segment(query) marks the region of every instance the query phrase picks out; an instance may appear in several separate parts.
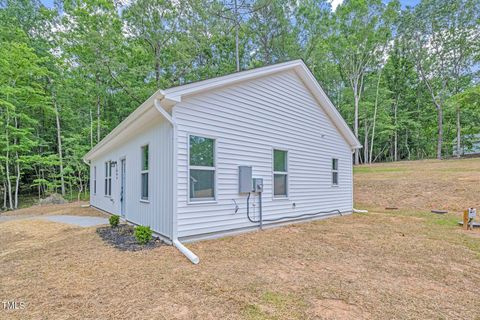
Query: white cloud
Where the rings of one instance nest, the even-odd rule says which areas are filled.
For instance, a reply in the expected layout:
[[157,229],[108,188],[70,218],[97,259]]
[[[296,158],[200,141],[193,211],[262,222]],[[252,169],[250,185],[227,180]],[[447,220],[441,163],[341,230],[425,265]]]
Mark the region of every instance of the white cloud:
[[344,0],[330,0],[330,3],[332,7],[332,11],[335,11],[338,6],[338,5],[342,4]]

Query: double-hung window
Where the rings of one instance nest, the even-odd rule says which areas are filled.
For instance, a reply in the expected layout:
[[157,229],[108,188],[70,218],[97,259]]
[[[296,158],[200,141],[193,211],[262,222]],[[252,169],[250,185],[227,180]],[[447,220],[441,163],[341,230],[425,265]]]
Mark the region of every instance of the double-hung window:
[[96,166],[94,166],[93,175],[93,194],[96,195],[97,179],[97,170]]
[[338,186],[338,159],[334,158],[332,160],[332,185],[334,186]]
[[141,200],[148,200],[149,194],[149,147],[150,146],[146,145],[141,147]]
[[287,197],[288,191],[288,158],[287,160],[288,155],[287,151],[279,150],[273,150],[273,167],[274,189],[274,197],[279,198],[283,197]]
[[189,135],[189,201],[202,201],[215,200],[215,173],[216,169],[215,164],[215,140],[213,139],[199,136]]
[[107,196],[111,196],[111,192],[112,184],[111,176],[112,170],[111,161],[107,161],[106,163],[105,161],[105,195]]

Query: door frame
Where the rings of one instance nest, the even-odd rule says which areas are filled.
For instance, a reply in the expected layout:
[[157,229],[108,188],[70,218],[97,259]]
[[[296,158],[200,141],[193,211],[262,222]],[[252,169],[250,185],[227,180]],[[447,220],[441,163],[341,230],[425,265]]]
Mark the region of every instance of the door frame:
[[126,157],[122,157],[121,159],[120,157],[120,216],[125,219],[126,213]]

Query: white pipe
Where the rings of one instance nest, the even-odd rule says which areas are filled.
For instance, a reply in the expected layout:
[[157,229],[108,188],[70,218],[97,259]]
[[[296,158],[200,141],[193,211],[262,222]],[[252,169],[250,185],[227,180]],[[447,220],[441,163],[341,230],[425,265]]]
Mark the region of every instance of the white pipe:
[[361,210],[353,208],[353,212],[356,213],[368,213],[368,210]]
[[[175,158],[176,160],[176,150],[175,146],[176,140],[176,124],[172,116],[169,114],[162,108],[161,103],[162,98],[160,99],[154,99],[154,106],[164,119],[165,119],[171,124],[174,131],[173,140],[174,148],[173,153],[174,163],[176,163]],[[183,254],[194,264],[198,264],[200,260],[198,259],[200,258],[187,248],[177,239],[176,234],[176,228],[174,224],[173,237],[173,241],[172,242],[175,247]],[[174,191],[173,201],[176,201],[176,195]],[[175,211],[174,213],[174,223],[176,225]],[[175,180],[173,184],[175,190],[176,189],[175,184]],[[174,178],[176,178],[176,174]]]
[[182,244],[178,239],[174,239],[173,242],[174,246],[181,252],[194,264],[198,264],[199,262],[199,257],[196,255]]

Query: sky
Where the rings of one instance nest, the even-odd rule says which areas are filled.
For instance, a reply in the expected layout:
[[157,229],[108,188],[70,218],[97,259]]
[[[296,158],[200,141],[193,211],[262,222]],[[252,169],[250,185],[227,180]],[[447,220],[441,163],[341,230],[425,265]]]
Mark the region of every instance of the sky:
[[[408,6],[413,7],[419,3],[421,1],[419,0],[400,0],[400,2],[402,6],[402,8],[404,8]],[[335,10],[338,5],[342,3],[343,3],[344,0],[331,0],[332,9]],[[381,0],[385,3],[387,3],[391,0]]]
[[[410,6],[412,7],[419,3],[421,1],[419,0],[400,0],[401,3],[403,8],[407,7],[405,6]],[[42,3],[47,7],[52,8],[54,3],[54,0],[41,0]],[[343,2],[343,0],[331,0],[332,8],[335,10],[337,6]],[[382,0],[385,2],[389,2],[389,0]]]

